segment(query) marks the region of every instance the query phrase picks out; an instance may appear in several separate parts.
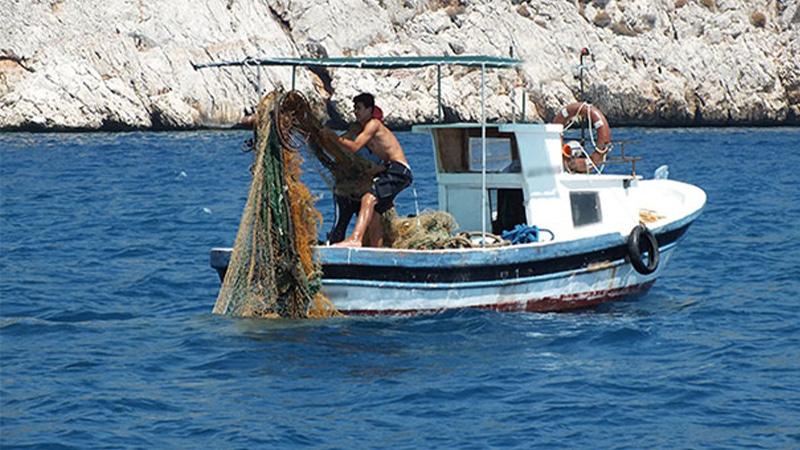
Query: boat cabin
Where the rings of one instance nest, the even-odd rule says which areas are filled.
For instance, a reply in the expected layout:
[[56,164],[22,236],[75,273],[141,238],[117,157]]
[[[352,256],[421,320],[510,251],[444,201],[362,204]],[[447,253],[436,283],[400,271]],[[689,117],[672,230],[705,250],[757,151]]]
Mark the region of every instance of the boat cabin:
[[518,224],[535,225],[553,232],[555,240],[568,240],[614,230],[613,220],[604,220],[604,215],[608,218],[635,220],[628,209],[624,207],[624,189],[631,181],[631,176],[570,174],[564,170],[562,162],[562,126],[557,124],[513,123],[485,125],[486,167],[484,181],[482,128],[480,123],[449,123],[413,126],[412,132],[431,134],[436,165],[436,178],[438,186],[438,208],[453,215],[462,230],[480,230],[485,226],[486,231],[495,234],[512,229]]

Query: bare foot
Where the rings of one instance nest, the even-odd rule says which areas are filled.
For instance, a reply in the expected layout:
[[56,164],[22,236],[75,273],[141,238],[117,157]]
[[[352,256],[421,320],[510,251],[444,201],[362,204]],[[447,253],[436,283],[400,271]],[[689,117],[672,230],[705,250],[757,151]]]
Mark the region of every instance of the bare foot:
[[332,245],[332,246],[341,247],[362,247],[362,244],[360,240],[348,239],[345,240],[337,243]]

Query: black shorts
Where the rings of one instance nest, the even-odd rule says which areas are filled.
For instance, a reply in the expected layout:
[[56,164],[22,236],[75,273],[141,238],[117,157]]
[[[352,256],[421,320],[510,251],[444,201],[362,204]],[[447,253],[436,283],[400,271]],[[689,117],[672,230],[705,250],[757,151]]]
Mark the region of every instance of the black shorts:
[[412,173],[410,169],[401,163],[394,161],[390,161],[384,164],[386,170],[378,174],[373,180],[373,184],[370,191],[378,200],[374,210],[381,214],[392,208],[395,196],[412,183],[413,179]]

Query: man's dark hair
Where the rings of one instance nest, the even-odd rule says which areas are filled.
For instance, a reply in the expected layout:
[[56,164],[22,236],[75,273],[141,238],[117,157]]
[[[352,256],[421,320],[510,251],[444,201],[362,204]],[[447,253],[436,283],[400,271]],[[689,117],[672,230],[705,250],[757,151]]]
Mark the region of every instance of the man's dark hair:
[[368,93],[361,93],[353,98],[353,103],[360,103],[366,107],[370,108],[374,107],[375,103],[373,94]]

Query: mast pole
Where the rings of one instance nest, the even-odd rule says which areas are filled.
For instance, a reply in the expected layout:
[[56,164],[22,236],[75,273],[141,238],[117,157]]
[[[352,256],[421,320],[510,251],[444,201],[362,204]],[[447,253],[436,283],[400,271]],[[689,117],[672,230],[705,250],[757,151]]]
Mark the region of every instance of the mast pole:
[[487,197],[486,174],[486,124],[485,101],[485,64],[481,64],[481,127],[482,161],[481,169],[482,187],[481,216],[481,231],[482,235],[481,246],[485,246],[486,234],[486,213]]

